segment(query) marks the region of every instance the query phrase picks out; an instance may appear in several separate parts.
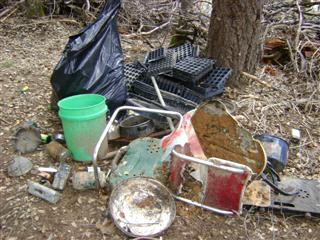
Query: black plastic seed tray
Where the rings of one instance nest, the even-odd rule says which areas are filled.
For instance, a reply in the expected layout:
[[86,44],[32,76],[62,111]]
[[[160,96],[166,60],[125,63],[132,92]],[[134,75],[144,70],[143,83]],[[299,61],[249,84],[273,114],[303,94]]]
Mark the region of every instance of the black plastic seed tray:
[[190,87],[192,90],[196,91],[200,94],[202,95],[203,99],[204,100],[211,97],[221,94],[224,92],[224,86],[218,86],[220,87],[214,86],[206,86],[206,87],[199,85]]
[[[157,84],[160,89],[180,96],[181,97],[191,101],[198,104],[202,101],[202,96],[196,92],[189,89],[184,86],[173,81],[163,76],[156,76],[156,80]],[[141,80],[145,83],[153,87],[153,84],[151,79],[149,78],[148,78]]]
[[[197,104],[181,97],[175,94],[161,90],[161,94],[166,105],[179,109],[179,112],[184,113],[196,108]],[[135,81],[132,85],[130,91],[133,93],[143,97],[152,101],[154,101],[159,102],[158,97],[154,88],[151,86],[143,82],[139,81]]]
[[170,51],[174,51],[177,55],[177,62],[181,61],[182,60],[187,57],[191,56],[192,57],[199,57],[199,55],[200,51],[199,46],[195,45],[195,46],[189,43],[188,43],[181,45],[174,48],[168,49]]
[[206,77],[202,80],[201,79],[200,85],[204,86],[202,87],[211,86],[219,86],[223,85],[224,86],[226,82],[230,77],[232,73],[232,69],[228,68],[224,68],[220,67],[221,68],[216,68]]
[[194,84],[194,85],[198,83],[199,80],[205,76],[213,69],[215,62],[214,60],[204,58],[188,57],[176,64],[176,65],[173,69],[173,77],[185,82],[190,82]]
[[145,59],[145,63],[148,63],[162,59],[166,57],[167,51],[165,48],[160,48],[153,51],[149,52],[148,52]]
[[167,52],[166,57],[162,59],[148,63],[147,66],[147,71],[145,75],[145,76],[149,77],[150,76],[155,76],[159,74],[168,72],[172,71],[172,70],[176,63],[176,53],[169,51],[171,52]]
[[130,87],[134,81],[140,79],[140,78],[145,71],[146,73],[146,69],[143,68],[143,66],[137,63],[134,63],[130,64],[125,64],[124,67],[124,73],[126,85],[130,88]]
[[232,74],[232,70],[228,68],[216,68],[203,79],[201,80],[199,84],[195,85],[188,83],[187,82],[187,87],[199,93],[203,96],[204,99],[212,97],[220,94],[224,92],[225,83],[231,75]]

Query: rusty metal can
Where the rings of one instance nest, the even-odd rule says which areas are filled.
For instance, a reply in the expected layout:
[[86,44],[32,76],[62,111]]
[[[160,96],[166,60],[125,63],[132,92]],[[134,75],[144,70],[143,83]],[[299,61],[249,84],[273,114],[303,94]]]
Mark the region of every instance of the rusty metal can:
[[[73,188],[79,190],[91,189],[95,189],[97,187],[96,180],[94,174],[94,172],[89,172],[81,171],[79,172],[75,172],[73,175],[72,180]],[[100,185],[101,187],[105,187],[107,185],[106,180],[106,176],[104,172],[100,171],[98,172]]]
[[69,158],[71,158],[71,154],[69,150],[63,146],[63,145],[56,141],[51,141],[50,143],[46,145],[46,149],[50,156],[54,159],[58,161],[63,162],[67,160]]
[[50,188],[35,182],[29,181],[28,182],[28,192],[33,195],[38,197],[51,203],[57,203],[59,200],[61,196],[61,194]]
[[63,162],[59,165],[58,171],[55,175],[54,178],[54,182],[53,180],[52,186],[54,189],[62,191],[65,187],[71,171],[71,166]]

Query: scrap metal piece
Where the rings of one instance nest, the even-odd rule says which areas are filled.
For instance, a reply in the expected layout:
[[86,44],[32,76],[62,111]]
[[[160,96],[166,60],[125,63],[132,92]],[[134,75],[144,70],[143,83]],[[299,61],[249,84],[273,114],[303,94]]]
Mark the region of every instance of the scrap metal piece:
[[94,172],[90,172],[80,171],[82,172],[77,172],[73,174],[72,180],[73,188],[77,190],[95,189],[97,186],[97,184],[101,184],[98,186],[102,187],[104,187],[107,185],[106,180],[106,176],[104,172],[100,171],[98,171],[99,181],[99,183],[97,183]]
[[118,165],[118,162],[121,158],[127,151],[128,150],[128,146],[124,146],[122,147],[118,150],[114,156],[114,158],[112,159],[111,168],[113,172],[117,167]]
[[56,191],[38,183],[30,181],[28,181],[28,192],[33,195],[38,197],[51,203],[56,203],[60,200],[61,194]]
[[[156,81],[154,77],[155,76],[151,76],[151,79],[157,95],[158,97],[158,99],[160,103],[164,108],[166,105],[161,94],[160,90]],[[169,126],[172,132],[175,129],[174,126],[172,119],[169,117],[167,117],[167,119]]]
[[60,163],[58,170],[54,177],[54,182],[53,180],[52,186],[54,189],[62,191],[64,189],[70,174],[71,170],[71,166],[65,163]]
[[20,176],[25,174],[31,170],[33,166],[32,162],[28,159],[24,157],[20,156],[15,156],[13,160],[10,163],[8,167],[8,175],[11,176]]
[[[270,175],[271,175],[271,179],[269,179],[265,173],[262,173],[261,176],[264,181],[271,187],[272,187],[273,191],[277,194],[281,194],[286,196],[290,196],[297,195],[298,193],[298,191],[290,191],[290,192],[282,190],[278,185],[278,181],[280,181],[280,177],[279,176],[275,176],[272,172]],[[276,181],[275,177],[279,177],[278,178]]]
[[42,142],[40,130],[35,122],[29,121],[28,121],[17,127],[13,140],[14,146],[16,150],[17,151],[21,153],[26,153],[35,151],[41,142]]
[[198,202],[193,201],[186,198],[181,197],[177,196],[174,196],[175,199],[188,204],[205,209],[210,211],[224,215],[233,215],[233,212],[229,211],[225,211],[220,209],[215,208],[202,204]]
[[282,177],[279,183],[279,187],[283,189],[284,191],[289,192],[298,192],[298,194],[291,196],[287,196],[280,194],[273,194],[272,199],[271,208],[281,210],[285,212],[298,213],[308,213],[312,215],[319,216],[320,214],[320,180],[309,180],[294,178],[286,177]]
[[228,112],[224,104],[219,101],[213,100],[205,103],[198,107],[191,120],[193,126],[202,148],[207,158],[214,157],[224,159],[245,165],[251,168],[253,172],[258,174],[262,173],[265,168],[267,162],[266,159],[266,154],[260,142],[252,138],[252,135],[237,122]]
[[109,204],[109,211],[117,227],[124,233],[129,236],[136,237],[157,236],[167,229],[173,223],[176,213],[176,209],[173,197],[167,188],[159,182],[151,178],[137,177],[129,179],[122,182],[114,188],[110,197]]

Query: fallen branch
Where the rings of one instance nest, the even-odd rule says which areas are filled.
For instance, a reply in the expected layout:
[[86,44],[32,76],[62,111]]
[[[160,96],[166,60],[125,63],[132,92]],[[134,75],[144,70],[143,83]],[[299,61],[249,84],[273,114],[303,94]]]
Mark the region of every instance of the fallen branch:
[[275,88],[272,86],[268,83],[267,83],[259,78],[246,72],[242,72],[241,74],[247,77],[260,83],[261,84],[270,88]]
[[[278,8],[276,9],[281,8],[291,8],[295,6],[297,4],[295,3],[280,2],[282,3],[278,4],[280,3],[266,5],[266,8],[271,8],[269,7]],[[301,2],[300,5],[306,7],[311,7],[316,5],[320,5],[320,1],[316,1],[312,2],[311,1],[309,2]]]
[[14,9],[20,4],[24,3],[26,1],[24,0],[19,0],[21,1],[17,2],[14,4],[10,6],[6,9],[0,13],[0,18],[4,16],[9,13]]
[[32,22],[32,23],[16,25],[13,29],[16,29],[22,27],[36,25],[43,24],[54,23],[59,22],[75,24],[80,25],[82,24],[76,21],[77,20],[69,19],[51,19],[53,20],[44,21]]
[[11,123],[6,120],[2,118],[0,118],[0,122],[1,121],[7,124],[9,124]]
[[86,11],[89,12],[90,10],[91,5],[89,0],[86,0]]
[[145,32],[137,33],[128,34],[122,35],[129,38],[131,37],[135,37],[143,35],[143,36],[152,34],[153,33],[164,28],[170,24],[170,21],[167,22],[149,31]]
[[11,12],[2,19],[0,21],[2,23],[7,19],[14,13],[16,12],[18,8],[14,8]]
[[296,0],[296,5],[298,9],[299,17],[299,21],[296,33],[295,42],[295,48],[294,67],[296,72],[299,72],[298,61],[299,46],[301,30],[302,25],[303,21],[303,16],[301,10],[301,8],[299,4],[299,0]]

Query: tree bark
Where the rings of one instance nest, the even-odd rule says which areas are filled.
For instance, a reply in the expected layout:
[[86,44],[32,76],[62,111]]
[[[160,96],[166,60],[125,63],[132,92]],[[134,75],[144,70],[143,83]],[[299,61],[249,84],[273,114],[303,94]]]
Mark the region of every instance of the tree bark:
[[260,51],[261,16],[262,17],[262,0],[240,0],[236,1],[232,0],[213,0],[212,2],[213,6],[210,23],[207,45],[207,57],[217,59],[217,65],[229,67],[233,69],[233,74],[227,85],[230,85],[239,87],[244,84],[240,77],[242,71],[254,74],[259,61]]
[[190,12],[192,12],[194,6],[195,0],[180,0],[180,7],[179,12],[180,14],[178,22],[178,25],[173,27],[172,32],[172,37],[170,41],[170,47],[173,47],[181,45],[187,42],[189,42],[193,43],[197,34],[195,30],[193,29],[192,28],[191,24],[185,20]]
[[26,0],[25,5],[26,13],[27,17],[32,18],[37,17],[41,17],[45,16],[44,7],[44,6],[41,0]]

